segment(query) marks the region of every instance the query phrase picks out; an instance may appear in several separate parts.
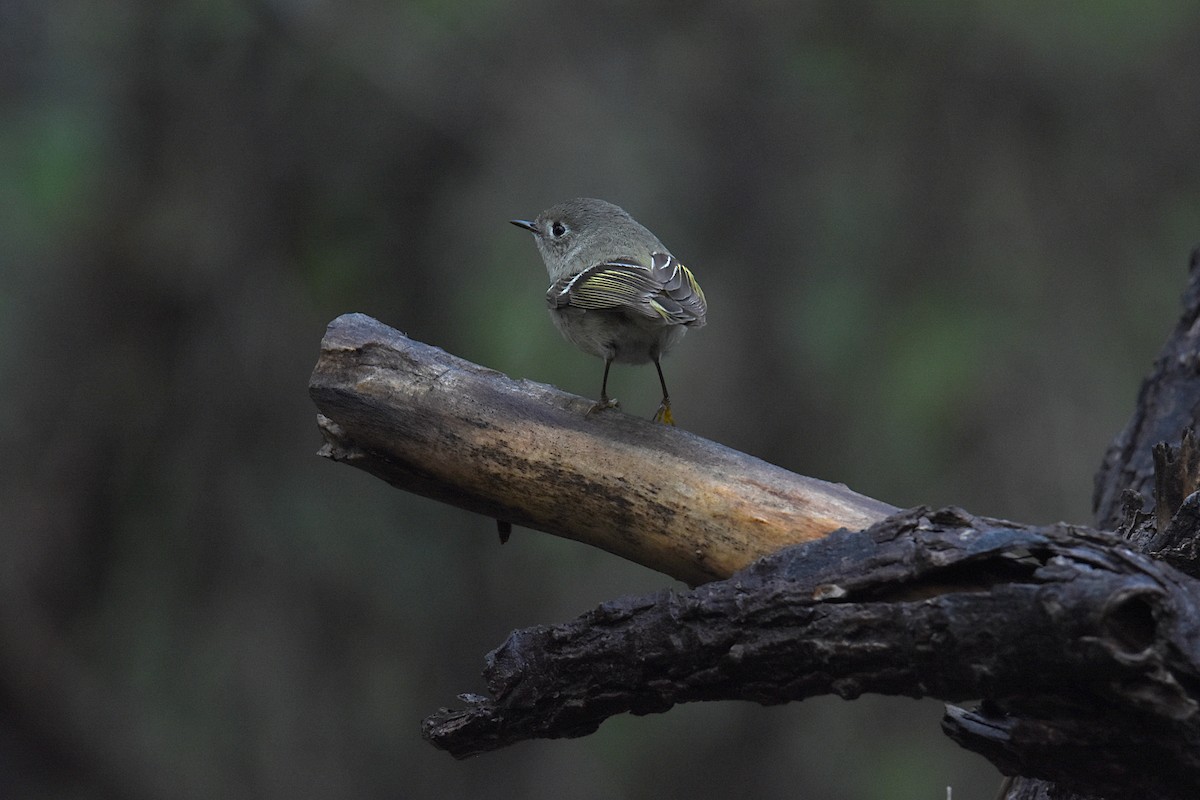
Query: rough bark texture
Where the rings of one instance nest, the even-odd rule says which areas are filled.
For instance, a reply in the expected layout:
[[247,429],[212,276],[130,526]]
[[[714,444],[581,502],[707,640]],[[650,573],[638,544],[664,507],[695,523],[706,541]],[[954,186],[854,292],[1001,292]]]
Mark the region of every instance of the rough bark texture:
[[1093,500],[1094,523],[1101,528],[1114,530],[1123,518],[1124,493],[1131,491],[1149,499],[1154,487],[1154,463],[1153,448],[1160,442],[1177,443],[1186,427],[1193,427],[1200,414],[1200,319],[1200,247],[1192,252],[1189,265],[1190,278],[1183,297],[1183,312],[1174,330],[1168,338],[1154,364],[1151,374],[1144,380],[1130,421],[1109,446],[1095,480]]
[[396,486],[502,520],[592,544],[695,585],[729,575],[763,555],[792,544],[817,538],[843,526],[861,530],[897,509],[853,492],[844,486],[801,476],[683,431],[611,410],[588,415],[592,402],[539,383],[514,380],[411,339],[365,315],[349,313],[330,323],[309,390],[322,415],[318,421],[327,442],[321,454],[363,469]]
[[[1182,441],[1179,454],[1165,451],[1166,443],[1175,442],[1200,419],[1200,306],[1200,247],[1192,251],[1189,263],[1189,280],[1183,296],[1181,316],[1155,361],[1151,374],[1144,380],[1130,421],[1112,442],[1095,477],[1093,504],[1095,525],[1104,528],[1119,528],[1134,549],[1161,557],[1191,575],[1200,576],[1197,544],[1200,540],[1200,498],[1186,493],[1195,491],[1194,442]],[[1018,777],[1005,792],[1006,800],[1101,800],[1095,796],[1081,794],[1066,785],[1058,785],[1034,778]],[[1153,488],[1156,508],[1153,515],[1142,512]],[[1150,772],[1158,767],[1153,755],[1139,766]],[[1182,505],[1175,511],[1175,502],[1182,496]],[[1030,770],[1013,769],[1024,774],[1037,774]],[[1200,775],[1195,776],[1194,785],[1200,786]]]
[[920,509],[898,514],[864,532],[842,532],[774,554],[732,578],[687,592],[617,600],[566,624],[518,631],[488,657],[485,673],[490,698],[470,697],[466,709],[442,711],[425,720],[425,736],[460,758],[529,738],[585,735],[614,713],[661,713],[680,701],[727,699],[780,703],[830,692],[850,699],[866,692],[947,699],[990,698],[985,711],[952,710],[945,723],[951,737],[991,758],[1002,769],[1053,778],[1113,796],[1191,797],[1200,763],[1200,585],[1161,562],[1133,553],[1114,535],[1063,526],[1035,528],[976,518],[954,508],[933,513]]

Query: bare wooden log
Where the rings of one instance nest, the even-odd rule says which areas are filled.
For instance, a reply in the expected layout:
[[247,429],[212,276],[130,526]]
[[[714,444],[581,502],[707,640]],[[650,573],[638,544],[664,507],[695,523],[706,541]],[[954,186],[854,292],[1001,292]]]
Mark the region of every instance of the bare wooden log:
[[683,431],[614,411],[586,414],[592,402],[539,383],[512,379],[413,340],[367,316],[348,313],[329,324],[309,391],[321,414],[319,424],[327,443],[320,454],[365,470],[398,487],[509,522],[589,543],[694,585],[728,576],[760,557],[788,545],[819,538],[838,528],[862,529],[896,511],[891,506],[856,493],[841,485],[804,477]]

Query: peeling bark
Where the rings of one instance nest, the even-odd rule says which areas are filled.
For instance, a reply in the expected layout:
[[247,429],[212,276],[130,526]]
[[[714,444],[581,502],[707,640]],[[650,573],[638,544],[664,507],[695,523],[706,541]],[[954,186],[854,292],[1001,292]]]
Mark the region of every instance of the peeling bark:
[[[424,734],[436,745],[462,758],[526,739],[584,736],[614,713],[660,713],[681,702],[738,698],[770,705],[828,693],[850,699],[866,692],[950,700],[988,697],[987,713],[951,709],[945,724],[949,735],[1007,769],[1067,781],[1074,787],[1184,797],[1200,767],[1200,585],[1161,562],[1131,552],[1117,536],[1063,525],[1039,528],[976,518],[954,508],[932,513],[919,509],[898,514],[864,532],[842,532],[776,553],[726,581],[711,583],[690,592],[668,592],[610,602],[568,624],[519,630],[486,659],[488,698],[470,697],[465,709],[440,711],[425,721]],[[1155,771],[1130,768],[1153,755]]]

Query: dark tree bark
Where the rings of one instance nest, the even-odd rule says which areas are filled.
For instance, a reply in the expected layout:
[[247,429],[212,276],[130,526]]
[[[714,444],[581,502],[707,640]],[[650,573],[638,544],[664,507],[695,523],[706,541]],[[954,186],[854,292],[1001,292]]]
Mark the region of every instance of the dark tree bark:
[[1154,488],[1154,446],[1164,442],[1172,443],[1179,440],[1185,428],[1194,427],[1200,416],[1200,324],[1200,247],[1192,252],[1189,264],[1190,277],[1183,298],[1183,310],[1179,320],[1156,359],[1150,375],[1143,381],[1134,411],[1129,422],[1110,444],[1096,477],[1093,501],[1094,525],[1104,529],[1114,530],[1125,518],[1126,492],[1149,498]]
[[1004,771],[1040,775],[1113,796],[1191,797],[1200,763],[1200,584],[1154,559],[1131,552],[1117,536],[1064,526],[1034,528],[976,518],[952,509],[931,513],[918,509],[898,514],[864,532],[843,532],[769,556],[733,578],[696,589],[614,601],[568,624],[517,631],[489,657],[485,674],[490,699],[474,696],[463,710],[439,712],[425,721],[425,736],[460,758],[526,739],[585,735],[612,714],[662,712],[679,702],[737,698],[771,704],[831,693],[850,699],[866,692],[946,699],[990,698],[980,711],[950,710],[944,725],[956,741],[985,755]]
[[[1093,502],[1094,522],[1099,528],[1120,528],[1134,548],[1163,558],[1191,575],[1200,576],[1197,544],[1200,540],[1200,497],[1196,497],[1196,446],[1185,439],[1181,446],[1182,461],[1174,461],[1165,443],[1176,441],[1200,421],[1200,296],[1200,246],[1190,254],[1188,283],[1183,295],[1181,316],[1155,361],[1151,374],[1143,381],[1131,419],[1111,443],[1096,475]],[[1006,800],[1042,800],[1053,795],[1056,800],[1100,800],[1039,779],[1018,778],[1005,794]],[[1143,510],[1153,488],[1156,506],[1153,527]],[[1156,769],[1153,757],[1140,765],[1145,771]]]

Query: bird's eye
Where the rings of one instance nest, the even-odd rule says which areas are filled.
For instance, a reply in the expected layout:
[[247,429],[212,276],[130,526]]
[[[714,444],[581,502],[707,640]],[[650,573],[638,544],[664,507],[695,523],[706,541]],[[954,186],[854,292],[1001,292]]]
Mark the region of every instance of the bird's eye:
[[565,235],[567,231],[566,227],[560,222],[555,221],[551,226],[550,230],[552,238],[559,238]]

